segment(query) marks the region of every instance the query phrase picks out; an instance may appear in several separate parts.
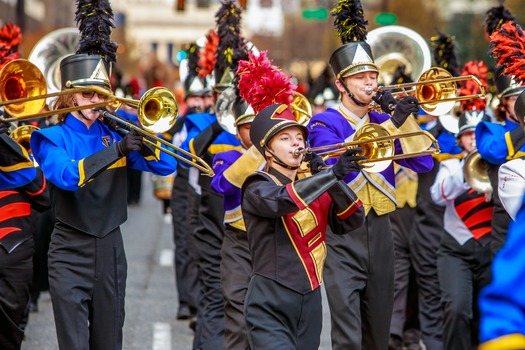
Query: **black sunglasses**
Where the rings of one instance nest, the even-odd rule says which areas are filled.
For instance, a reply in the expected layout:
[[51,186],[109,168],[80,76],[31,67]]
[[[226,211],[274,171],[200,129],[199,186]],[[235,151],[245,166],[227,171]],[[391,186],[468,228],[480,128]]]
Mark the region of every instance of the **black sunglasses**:
[[88,99],[94,98],[92,97],[96,94],[97,94],[98,98],[102,100],[106,100],[108,97],[107,95],[98,93],[99,92],[93,91],[82,91],[81,93],[83,98]]

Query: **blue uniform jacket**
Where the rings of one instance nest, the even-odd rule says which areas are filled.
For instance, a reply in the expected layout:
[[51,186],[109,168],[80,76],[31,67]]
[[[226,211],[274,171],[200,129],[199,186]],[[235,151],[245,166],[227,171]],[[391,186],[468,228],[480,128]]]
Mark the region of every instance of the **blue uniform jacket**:
[[493,277],[491,283],[482,290],[479,300],[479,305],[481,313],[480,339],[481,343],[480,350],[517,349],[525,349],[525,259],[525,224],[525,198],[514,222],[510,224],[505,243],[494,259],[492,266]]
[[[188,131],[187,139],[181,144],[180,148],[195,155],[195,150],[193,147],[193,142],[196,137],[213,123],[215,122],[216,118],[215,116],[208,113],[194,113],[186,116],[185,124]],[[234,149],[240,150],[240,143],[235,136],[225,131],[217,136],[207,151],[213,155],[217,153]],[[180,155],[188,159],[190,158],[182,154]]]
[[31,147],[34,155],[50,185],[51,202],[57,220],[85,233],[102,237],[121,225],[127,218],[126,191],[126,170],[127,166],[161,175],[168,175],[175,171],[177,163],[174,157],[158,150],[155,151],[157,158],[151,156],[145,159],[139,151],[132,152],[126,157],[120,158],[117,153],[116,143],[123,138],[100,121],[95,122],[89,129],[79,120],[69,114],[63,124],[33,132],[31,139]]
[[518,158],[525,155],[525,145],[518,150],[515,150],[510,139],[510,132],[519,126],[519,125],[508,120],[504,125],[485,121],[479,123],[476,128],[476,145],[479,153],[483,159],[492,164],[496,165],[500,165],[511,159]]

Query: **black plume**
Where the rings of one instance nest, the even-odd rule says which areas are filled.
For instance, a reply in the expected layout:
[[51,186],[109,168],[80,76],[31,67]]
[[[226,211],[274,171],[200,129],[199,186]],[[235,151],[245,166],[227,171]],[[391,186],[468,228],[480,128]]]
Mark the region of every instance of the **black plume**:
[[116,62],[116,51],[118,46],[115,42],[111,41],[110,36],[113,28],[115,28],[112,9],[108,0],[77,0],[76,20],[80,33],[80,45],[77,54],[95,54],[99,55],[107,62]]

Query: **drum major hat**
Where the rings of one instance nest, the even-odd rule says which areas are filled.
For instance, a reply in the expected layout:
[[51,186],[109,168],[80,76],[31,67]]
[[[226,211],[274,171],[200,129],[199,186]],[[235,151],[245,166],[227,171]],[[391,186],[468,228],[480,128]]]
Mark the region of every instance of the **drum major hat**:
[[340,0],[338,5],[330,12],[335,17],[334,24],[343,45],[334,51],[329,59],[329,63],[337,79],[344,78],[362,72],[371,71],[376,72],[380,71],[374,61],[371,48],[366,41],[366,26],[369,22],[364,19],[362,6],[359,0]]

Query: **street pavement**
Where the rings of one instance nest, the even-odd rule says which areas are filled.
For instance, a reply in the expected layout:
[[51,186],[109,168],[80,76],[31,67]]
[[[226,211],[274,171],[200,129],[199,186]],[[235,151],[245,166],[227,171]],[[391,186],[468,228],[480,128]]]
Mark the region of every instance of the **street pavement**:
[[[125,320],[123,350],[190,350],[192,346],[193,333],[188,325],[188,321],[176,321],[177,305],[177,294],[174,277],[172,225],[171,216],[165,217],[162,212],[162,203],[153,196],[150,174],[144,172],[141,203],[136,206],[130,206],[128,210],[128,220],[122,227],[128,264],[128,275],[126,295],[126,316]],[[45,291],[38,302],[38,312],[31,312],[25,338],[21,350],[58,350],[50,296]],[[330,324],[328,308],[324,297],[323,331],[320,350],[330,350],[329,326]],[[111,215],[110,211],[100,215]]]

